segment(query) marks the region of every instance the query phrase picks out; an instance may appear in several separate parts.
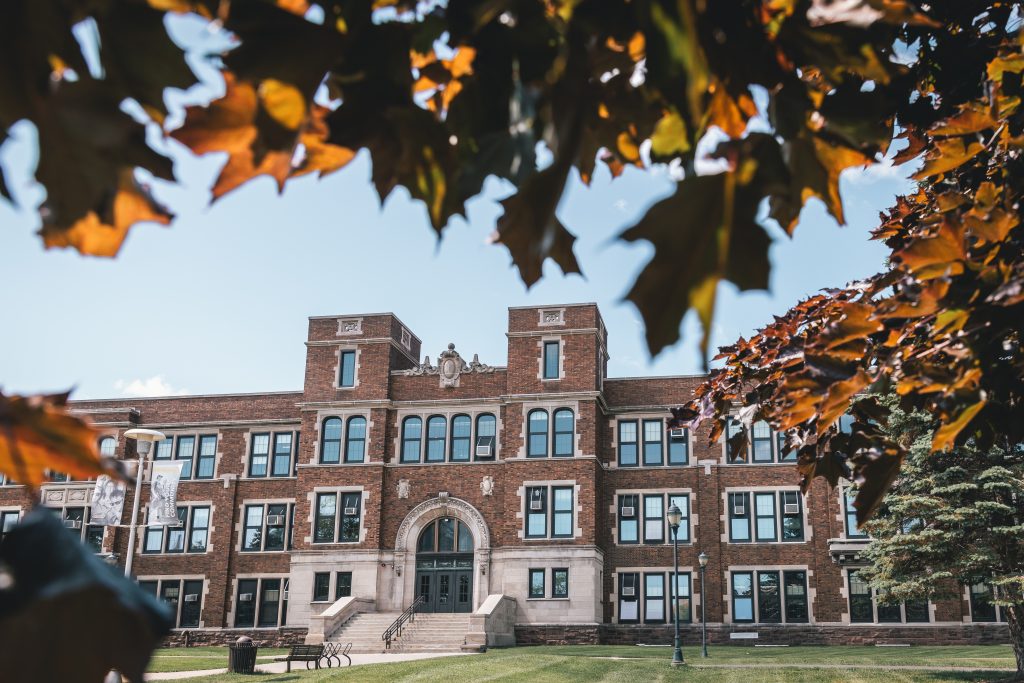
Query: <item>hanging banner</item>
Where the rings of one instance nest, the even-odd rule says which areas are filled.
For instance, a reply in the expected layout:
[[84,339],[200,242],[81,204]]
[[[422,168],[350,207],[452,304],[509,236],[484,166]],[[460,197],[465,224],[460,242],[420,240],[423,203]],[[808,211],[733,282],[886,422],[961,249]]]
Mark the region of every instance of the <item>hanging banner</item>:
[[124,483],[116,481],[105,475],[101,475],[97,478],[92,496],[91,505],[90,524],[109,526],[115,526],[120,524],[123,510],[126,488]]
[[147,522],[147,526],[179,526],[180,522],[177,513],[176,496],[183,462],[154,462],[152,468],[151,493]]

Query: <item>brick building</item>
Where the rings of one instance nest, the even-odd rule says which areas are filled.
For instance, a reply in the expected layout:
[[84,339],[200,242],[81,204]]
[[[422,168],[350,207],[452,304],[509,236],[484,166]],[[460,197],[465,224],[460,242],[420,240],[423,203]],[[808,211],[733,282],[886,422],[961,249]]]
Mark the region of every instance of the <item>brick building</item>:
[[[425,612],[475,613],[492,596],[508,596],[517,642],[666,642],[670,639],[672,548],[664,513],[673,502],[681,508],[678,605],[691,643],[705,609],[711,641],[833,643],[880,642],[997,642],[1007,637],[999,614],[984,601],[984,587],[964,588],[961,600],[882,606],[856,577],[857,551],[865,541],[852,523],[843,490],[831,490],[819,479],[801,496],[792,455],[766,425],[755,425],[751,450],[738,462],[728,462],[722,442],[709,445],[705,434],[666,430],[667,409],[685,402],[702,377],[607,378],[607,332],[596,304],[509,309],[507,366],[465,360],[453,346],[421,362],[421,341],[393,313],[310,317],[304,389],[294,392],[79,401],[72,408],[99,426],[103,453],[132,459],[135,450],[122,434],[133,426],[160,430],[168,435],[151,457],[183,461],[178,500],[181,528],[141,527],[133,571],[142,585],[175,605],[178,625],[196,640],[225,641],[256,630],[261,641],[301,641],[331,607],[344,600],[365,611],[399,612],[422,594]],[[124,566],[127,529],[89,525],[90,482],[55,481],[42,488],[42,503],[61,513],[71,531]],[[0,521],[6,529],[31,503],[24,487],[8,483],[0,489]],[[710,557],[703,583],[697,559],[702,550]],[[122,521],[128,522],[132,492],[130,487]]]

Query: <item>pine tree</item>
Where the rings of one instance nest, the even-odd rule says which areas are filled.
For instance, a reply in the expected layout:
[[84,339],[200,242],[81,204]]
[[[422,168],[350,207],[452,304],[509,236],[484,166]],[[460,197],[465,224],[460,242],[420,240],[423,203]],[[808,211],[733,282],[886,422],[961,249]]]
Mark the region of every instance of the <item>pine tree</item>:
[[935,423],[930,413],[902,411],[895,396],[884,399],[891,409],[886,431],[910,451],[901,472],[874,518],[864,526],[873,539],[861,556],[870,564],[858,573],[872,584],[883,602],[892,603],[911,599],[960,597],[964,586],[984,584],[992,587],[992,603],[1002,609],[1009,627],[1019,677],[1024,674],[1024,445],[1005,443],[983,451],[969,440],[962,448],[930,453]]

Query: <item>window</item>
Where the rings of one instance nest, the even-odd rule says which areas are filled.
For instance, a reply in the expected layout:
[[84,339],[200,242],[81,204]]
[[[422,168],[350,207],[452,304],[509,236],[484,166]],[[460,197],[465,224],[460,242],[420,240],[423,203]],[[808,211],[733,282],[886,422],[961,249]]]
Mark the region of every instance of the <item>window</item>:
[[786,443],[786,436],[785,432],[776,432],[776,443],[779,462],[795,462],[798,458],[798,452],[795,448],[787,450]]
[[174,437],[169,435],[165,440],[157,442],[155,445],[154,460],[172,460]]
[[0,486],[13,486],[18,485],[13,480],[9,478],[6,474],[0,473]]
[[785,594],[785,619],[787,623],[806,623],[809,619],[806,572],[802,571],[783,571],[783,586]]
[[552,598],[568,598],[568,568],[557,568],[552,570]]
[[[781,491],[777,492],[729,493],[728,498],[731,542],[751,542],[751,518],[754,523],[754,542],[799,542],[804,540],[804,527],[801,495],[796,491]],[[752,514],[749,504],[752,500],[754,506]]]
[[8,510],[4,511],[0,511],[0,540],[17,524],[20,518],[20,512],[17,510]]
[[905,602],[885,604],[880,600],[880,594],[858,575],[857,570],[848,570],[849,601],[850,623],[885,623],[918,622],[925,623],[931,620],[928,600],[909,600]]
[[773,462],[772,440],[772,432],[768,423],[764,421],[757,421],[752,426],[751,444],[752,456],[752,461],[756,463],[769,463]]
[[988,622],[1005,621],[1002,608],[998,608],[991,602],[994,598],[994,593],[991,585],[984,583],[979,583],[969,586],[969,599],[972,622]]
[[543,598],[546,596],[545,581],[545,569],[529,569],[529,598]]
[[176,438],[176,444],[175,459],[182,462],[180,479],[192,479],[192,467],[194,458],[195,444],[195,436],[180,436]]
[[528,440],[527,457],[547,457],[548,433],[548,415],[546,411],[542,410],[532,410],[528,416]]
[[286,624],[288,579],[274,578],[261,578],[257,579],[239,579],[236,597],[234,628],[268,627],[276,627]]
[[[332,543],[336,542],[347,543],[359,542],[362,494],[358,492],[352,493],[321,493],[317,495],[317,503],[314,527],[314,543]],[[340,497],[342,506],[337,505]]]
[[102,457],[115,457],[117,442],[116,438],[109,436],[100,439],[99,444],[99,452]]
[[450,458],[452,462],[466,462],[470,460],[471,433],[472,421],[468,415],[456,415],[451,422],[451,435]]
[[[690,591],[689,574],[678,574],[676,580],[676,589],[679,595],[676,607],[672,605],[671,572],[620,572],[618,581],[619,597],[619,623],[646,623],[655,624],[666,623],[674,617],[673,609],[679,609],[680,621],[690,621]],[[639,610],[642,603],[643,609]]]
[[286,549],[287,540],[290,536],[287,532],[288,522],[291,517],[290,505],[286,503],[270,503],[270,504],[245,505],[243,534],[241,550],[245,552],[276,551],[282,551]]
[[53,511],[61,517],[64,525],[74,536],[80,540],[95,553],[101,552],[104,529],[102,525],[88,524],[92,509],[88,506],[78,507],[52,508]]
[[572,410],[565,408],[554,411],[554,434],[553,457],[572,457],[574,452],[574,438],[575,434],[574,425],[574,415]]
[[[690,623],[692,620],[692,607],[690,577],[689,573],[681,572],[676,575],[676,580],[675,597],[676,603],[674,607],[679,613],[679,618],[681,622]],[[670,620],[674,619],[673,607],[670,603],[670,612],[669,616]]]
[[543,379],[559,379],[560,374],[559,369],[559,353],[560,341],[545,341],[543,347]]
[[[530,487],[526,489],[526,538],[570,538],[574,536],[573,521],[573,487],[542,487]],[[548,525],[548,509],[551,510],[550,529]]]
[[[733,603],[733,621],[739,623],[751,623],[755,621],[755,615],[757,623],[806,623],[809,618],[806,581],[806,572],[802,570],[786,571],[766,570],[756,571],[732,572]],[[756,592],[754,581],[756,575]]]
[[208,545],[210,510],[209,506],[178,506],[177,511],[180,527],[147,526],[143,543],[142,552],[147,554],[160,553],[205,553]]
[[659,466],[663,464],[662,437],[664,420],[643,420],[643,462],[645,466]]
[[849,488],[845,488],[843,495],[843,501],[845,517],[845,532],[847,538],[867,538],[868,534],[857,526],[856,510],[853,504],[855,499],[856,493]]
[[293,435],[290,431],[283,433],[276,433],[274,436],[274,449],[273,462],[271,470],[271,476],[278,477],[286,477],[290,475],[292,471],[292,451]]
[[732,582],[732,619],[734,623],[754,622],[753,572],[733,572],[731,576]]
[[312,596],[312,602],[328,602],[330,593],[330,573],[325,572],[321,573],[314,573],[313,591]]
[[339,358],[339,387],[344,388],[350,388],[355,386],[355,372],[356,352],[353,350],[340,351]]
[[761,420],[752,424],[748,434],[748,443],[746,448],[733,456],[728,442],[744,430],[740,421],[734,418],[729,418],[726,427],[726,461],[731,464],[744,464],[750,462],[757,464],[770,464],[776,462],[795,462],[798,458],[798,451],[794,449],[787,450],[784,432],[773,432],[768,422]]
[[665,599],[664,584],[665,578],[664,574],[659,573],[655,574],[648,574],[644,573],[644,618],[646,623],[661,623],[665,621]]
[[340,459],[342,428],[342,419],[335,417],[329,417],[324,420],[322,424],[322,430],[320,454],[320,462],[326,464],[338,463]]
[[641,592],[639,588],[639,573],[632,572],[620,573],[618,590],[619,600],[619,623],[639,623],[639,601]]
[[[249,477],[267,477],[269,464],[269,476],[276,477],[286,477],[292,474],[293,432],[283,432],[281,433],[256,433],[251,436],[251,450],[249,470]],[[269,463],[271,441],[273,444],[273,462]],[[201,440],[200,458],[202,464],[203,441]],[[212,460],[210,466],[210,476],[212,476]]]
[[345,459],[345,463],[360,463],[364,461],[367,422],[365,417],[359,416],[353,416],[348,419],[346,434]]
[[758,621],[762,623],[782,623],[782,608],[780,588],[780,577],[779,572],[771,571],[757,572],[758,594],[757,598],[758,606]]
[[191,479],[202,480],[214,479],[218,439],[217,435],[178,435],[168,437],[163,441],[157,442],[154,460],[177,460],[182,463],[180,479],[185,480]]
[[638,465],[637,426],[637,420],[622,420],[618,422],[619,439],[618,448],[618,465],[621,467],[634,467]]
[[251,438],[251,451],[249,471],[249,477],[266,477],[269,457],[270,436],[269,432],[260,434],[253,434]]
[[148,580],[139,581],[139,587],[154,597],[158,597],[171,607],[174,617],[174,628],[198,628],[200,624],[203,595],[203,579],[164,579],[159,581],[155,580]]
[[725,445],[727,462],[731,464],[747,463],[747,450],[741,449],[734,454],[731,446],[733,439],[739,435],[743,430],[741,423],[734,419],[728,417],[726,427],[726,440]]
[[644,495],[644,543],[647,544],[651,543],[660,544],[664,543],[666,519],[664,514],[663,499],[663,495]]
[[422,434],[422,419],[414,416],[405,418],[402,429],[402,441],[401,462],[419,462],[420,458]]
[[477,416],[476,422],[477,430],[475,460],[492,460],[495,458],[496,444],[496,419],[494,415],[487,413]]
[[442,416],[433,416],[428,419],[427,426],[427,441],[426,462],[444,462],[446,458],[447,422],[446,418]]
[[[690,511],[689,496],[686,494],[668,494],[668,508],[666,508],[666,514],[673,504],[677,506],[682,514],[679,526],[676,532],[679,542],[687,544],[690,540]],[[669,526],[666,541],[671,541],[671,529]],[[666,525],[668,525],[667,518]]]
[[336,572],[335,600],[341,599],[343,597],[350,597],[352,593],[352,572]]
[[[214,474],[217,446],[217,437],[212,435],[205,435],[199,437],[199,450],[195,479],[212,479]],[[290,444],[290,434],[289,436],[289,446]]]
[[621,495],[617,498],[619,503],[618,510],[618,542],[621,544],[634,544],[639,542],[638,533],[638,521],[639,517],[638,510],[639,495],[633,494],[628,495]]
[[689,448],[689,434],[688,429],[682,428],[669,430],[668,464],[671,466],[680,466],[688,464]]

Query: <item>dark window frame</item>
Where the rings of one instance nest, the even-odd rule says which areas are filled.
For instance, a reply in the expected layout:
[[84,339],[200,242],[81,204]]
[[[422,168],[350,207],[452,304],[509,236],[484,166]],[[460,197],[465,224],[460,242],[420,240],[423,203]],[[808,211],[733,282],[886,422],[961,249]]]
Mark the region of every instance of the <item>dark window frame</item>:
[[[664,430],[665,420],[661,419],[642,419],[642,463],[644,467],[657,467],[664,466],[665,461],[664,444]],[[648,459],[648,453],[649,447],[654,448],[656,445],[657,457],[656,461]],[[657,433],[657,439],[648,439],[648,431]],[[650,427],[654,428],[649,430]]]
[[[574,411],[571,408],[563,407],[552,410],[551,419],[551,424],[552,440],[550,452],[552,457],[573,457],[575,453],[576,420]],[[558,446],[560,434],[562,436],[568,435],[570,446],[568,452],[561,451]],[[571,425],[568,430],[559,428],[559,415],[563,415],[568,414]]]
[[[404,418],[401,425],[401,451],[399,455],[399,459],[401,463],[420,463],[423,457],[423,446],[424,428],[423,419],[417,415],[411,415]],[[413,437],[409,436],[409,431],[410,425],[417,425],[418,435]],[[409,457],[410,445],[415,444],[416,448],[415,459]]]
[[[497,441],[497,417],[492,413],[481,413],[476,415],[474,422],[474,438],[473,461],[491,461],[496,459]],[[481,424],[486,420],[490,421],[491,426],[487,429],[494,432],[491,434],[482,434]],[[478,455],[478,449],[484,446],[489,446],[490,450],[488,455],[484,456]]]
[[[624,494],[618,494],[617,517],[618,528],[617,543],[624,545],[639,545],[641,541],[640,525],[641,521],[640,503],[641,497],[639,493],[626,493]],[[623,523],[633,523],[634,540],[624,540],[623,535]],[[633,507],[633,513],[631,517],[624,517],[621,510],[625,507]]]
[[[565,566],[551,569],[551,597],[554,599],[568,599],[569,595],[569,569]],[[564,590],[559,590],[559,574],[564,574]]]
[[[625,468],[639,467],[640,463],[640,442],[639,421],[635,419],[618,420],[617,425],[617,436],[618,442],[617,455],[618,467]],[[633,432],[632,436],[632,440],[624,440],[623,435],[623,427],[632,427]],[[632,458],[629,462],[623,458],[623,453],[626,447],[631,447],[632,453]]]
[[[356,385],[356,369],[357,351],[352,349],[339,350],[339,360],[338,383],[337,388],[341,389],[348,388],[354,388]],[[350,373],[350,377],[346,378],[346,372]],[[346,379],[350,380],[346,383]]]
[[[546,340],[543,342],[542,365],[542,379],[548,381],[561,379],[561,344],[560,340]],[[551,366],[553,362],[553,375]]]
[[[535,458],[548,457],[550,445],[549,443],[550,429],[550,416],[547,410],[538,408],[529,411],[527,415],[527,440],[526,457],[531,458]],[[535,430],[533,415],[543,415],[543,430]],[[535,452],[534,443],[543,443],[543,452],[539,453]],[[543,437],[538,439],[533,437]]]
[[[321,423],[321,433],[319,454],[319,464],[339,464],[342,459],[343,433],[343,427],[344,423],[341,417],[335,416],[328,416],[323,419]],[[329,437],[329,429],[337,425],[337,438]],[[336,446],[336,449],[332,447],[332,459],[328,459],[328,445]]]
[[[461,413],[453,415],[449,421],[449,431],[448,458],[450,462],[458,462],[463,463],[471,461],[473,456],[473,420],[468,414]],[[465,435],[457,436],[457,425],[461,423],[465,425]],[[457,452],[460,445],[464,446],[465,453],[465,457],[457,457]]]
[[[348,417],[345,423],[344,444],[344,451],[343,460],[345,464],[358,464],[366,462],[366,448],[368,421],[366,417],[362,415],[353,415]],[[362,438],[353,438],[353,424],[361,424],[362,434]],[[359,443],[359,456],[357,460],[353,455],[353,444]]]
[[[447,458],[448,426],[447,416],[434,414],[429,416],[426,421],[426,445],[423,455],[423,462],[428,463],[441,463],[446,462]],[[440,457],[432,456],[432,447],[439,444],[440,446]],[[436,435],[432,434],[431,426],[436,424],[440,424],[440,432]]]
[[[528,579],[528,599],[541,599],[546,598],[546,569],[530,568]],[[537,591],[537,586],[534,580],[539,577],[539,594]]]

